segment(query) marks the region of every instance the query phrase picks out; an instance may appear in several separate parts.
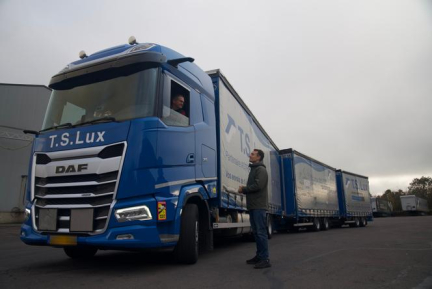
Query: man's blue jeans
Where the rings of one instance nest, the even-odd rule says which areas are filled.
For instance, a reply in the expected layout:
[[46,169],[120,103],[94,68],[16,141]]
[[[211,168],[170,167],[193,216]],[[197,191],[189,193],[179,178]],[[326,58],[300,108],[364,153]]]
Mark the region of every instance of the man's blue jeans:
[[249,213],[250,217],[250,221],[252,228],[257,247],[256,256],[261,260],[265,260],[269,259],[268,244],[268,240],[266,220],[266,216],[267,210],[257,209],[255,210],[250,210]]

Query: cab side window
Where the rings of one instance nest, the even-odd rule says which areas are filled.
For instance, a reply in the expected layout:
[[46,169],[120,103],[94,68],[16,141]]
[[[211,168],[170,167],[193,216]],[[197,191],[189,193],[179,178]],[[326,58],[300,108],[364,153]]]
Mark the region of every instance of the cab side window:
[[178,82],[169,77],[164,78],[166,81],[164,87],[164,97],[163,106],[162,121],[166,124],[172,126],[189,126],[190,122],[190,91],[185,87]]

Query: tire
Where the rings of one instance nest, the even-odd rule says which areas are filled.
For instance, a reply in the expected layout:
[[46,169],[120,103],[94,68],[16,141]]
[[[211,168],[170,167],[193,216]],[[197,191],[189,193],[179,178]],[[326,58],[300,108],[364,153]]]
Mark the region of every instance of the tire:
[[64,251],[67,256],[73,259],[87,259],[91,258],[97,253],[98,249],[93,247],[63,247]]
[[365,227],[366,225],[366,221],[364,217],[363,216],[360,220],[360,227]]
[[271,215],[267,215],[267,231],[268,239],[271,239],[273,234],[273,222],[272,217]]
[[313,220],[313,224],[311,228],[311,231],[317,232],[318,231],[321,229],[321,223],[319,218],[314,218]]
[[325,231],[330,229],[330,224],[328,218],[322,218],[321,230],[324,230]]
[[199,213],[198,208],[196,204],[187,204],[183,210],[181,218],[181,222],[180,235],[179,240],[175,249],[176,259],[177,257],[178,262],[186,264],[192,264],[196,263],[198,259],[199,249]]
[[360,226],[360,223],[359,218],[355,217],[357,218],[354,218],[355,223],[350,223],[349,226],[353,228],[355,227],[356,228]]

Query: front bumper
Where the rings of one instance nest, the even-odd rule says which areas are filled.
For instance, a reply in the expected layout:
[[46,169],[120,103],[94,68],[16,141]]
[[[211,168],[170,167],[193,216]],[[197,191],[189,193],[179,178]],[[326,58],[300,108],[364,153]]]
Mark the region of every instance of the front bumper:
[[[156,226],[131,225],[131,226],[118,227],[114,228],[108,228],[103,234],[91,236],[77,236],[76,241],[76,246],[90,246],[109,249],[139,249],[163,247],[172,247],[176,245],[176,241],[171,241],[177,237],[173,236],[170,242],[162,239]],[[51,235],[47,234],[41,234],[34,231],[31,226],[24,224],[21,227],[21,235],[20,239],[25,243],[29,245],[37,245],[62,247],[62,245],[55,245],[51,244],[50,239]],[[123,235],[132,235],[134,239],[117,239],[117,237]],[[72,236],[69,233],[68,236]]]

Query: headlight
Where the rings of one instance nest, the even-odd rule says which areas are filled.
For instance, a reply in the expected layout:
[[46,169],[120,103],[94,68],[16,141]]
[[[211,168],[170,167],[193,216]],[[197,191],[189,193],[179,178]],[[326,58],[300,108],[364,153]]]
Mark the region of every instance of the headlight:
[[31,213],[30,209],[28,209],[26,208],[24,213],[25,215],[24,222],[26,222],[30,217]]
[[138,207],[133,207],[115,210],[115,218],[116,216],[118,222],[132,221],[139,220],[151,220],[152,218],[151,212],[147,206],[136,206]]

